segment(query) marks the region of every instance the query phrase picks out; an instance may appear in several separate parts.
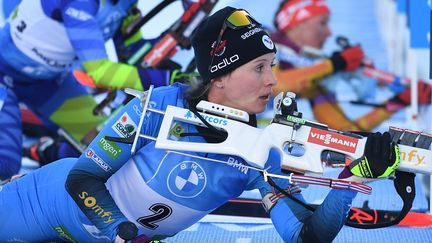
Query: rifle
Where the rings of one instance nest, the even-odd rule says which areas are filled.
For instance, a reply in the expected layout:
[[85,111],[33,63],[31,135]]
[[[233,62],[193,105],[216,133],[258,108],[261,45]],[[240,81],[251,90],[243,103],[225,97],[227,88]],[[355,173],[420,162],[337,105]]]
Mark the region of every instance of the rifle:
[[[197,106],[205,120],[218,129],[222,129],[228,132],[228,138],[221,143],[213,144],[203,144],[197,147],[195,143],[173,141],[168,139],[169,130],[174,120],[203,126],[203,122],[189,110],[171,106],[167,107],[161,129],[156,141],[156,147],[166,149],[189,151],[195,151],[226,154],[236,155],[244,159],[252,166],[259,168],[264,168],[268,155],[269,150],[273,148],[277,150],[281,156],[281,168],[303,174],[308,173],[323,174],[323,167],[321,163],[321,154],[327,151],[344,155],[352,159],[360,158],[363,154],[366,138],[355,133],[338,131],[328,128],[327,125],[313,122],[301,118],[301,114],[283,114],[277,107],[272,123],[263,129],[252,127],[242,122],[249,120],[247,112],[203,101],[201,101]],[[395,142],[399,143],[402,159],[399,169],[403,171],[428,174],[432,173],[432,151],[428,150],[432,140],[432,135],[424,133],[391,127],[390,131]],[[301,146],[304,150],[304,154],[300,156],[291,155],[285,150],[294,146]],[[283,103],[292,98],[284,97],[282,93],[275,97],[275,106],[281,107]],[[407,144],[400,143],[408,140]]]
[[[373,62],[370,60],[365,60],[362,66],[361,74],[367,77],[369,77],[377,81],[381,85],[385,85],[389,87],[393,91],[397,93],[404,91],[410,84],[411,80],[407,77],[399,76],[391,72],[382,70],[372,66],[371,63]],[[309,46],[305,46],[300,50],[305,54],[317,57],[328,58],[321,50]],[[346,37],[342,36],[338,36],[336,39],[336,43],[343,49],[351,47],[349,41]],[[278,49],[284,50],[284,46],[278,46]],[[418,82],[429,83],[423,80],[418,80]]]
[[[133,51],[128,49],[127,47],[123,47],[118,50],[118,56],[120,61],[133,65],[138,65],[143,68],[156,67],[166,69],[181,69],[180,65],[172,61],[170,58],[174,56],[179,48],[184,49],[189,49],[191,45],[189,39],[192,32],[205,17],[208,16],[211,11],[218,1],[219,0],[201,0],[197,2],[193,2],[183,6],[185,10],[181,17],[171,25],[168,29],[161,33],[159,40],[149,40],[144,42],[138,49]],[[163,0],[145,15],[139,17],[133,21],[125,28],[124,32],[120,38],[124,41],[138,32],[146,23],[163,9],[177,0]],[[138,62],[142,59],[141,63]]]
[[[116,141],[121,142],[132,143],[131,152],[135,153],[137,141],[139,137],[155,141],[155,147],[177,153],[186,154],[178,151],[217,153],[238,156],[245,160],[250,166],[247,167],[261,172],[265,180],[282,193],[285,191],[272,182],[271,177],[275,177],[287,179],[291,182],[328,186],[334,188],[345,188],[368,194],[372,190],[369,186],[353,181],[337,180],[320,177],[313,177],[305,174],[322,175],[324,171],[323,158],[327,158],[327,166],[345,166],[353,160],[361,157],[365,148],[366,138],[358,134],[329,129],[326,125],[305,120],[300,112],[298,112],[294,93],[288,93],[286,97],[281,93],[275,97],[273,110],[274,116],[271,124],[264,128],[256,128],[248,125],[249,117],[247,112],[206,101],[200,101],[195,112],[187,109],[168,105],[165,111],[153,109],[148,106],[152,91],[152,87],[146,92],[127,89],[126,92],[141,99],[143,109],[142,114],[152,112],[163,116],[161,126],[157,137],[137,133],[126,141]],[[408,213],[411,208],[415,195],[414,173],[432,174],[432,152],[430,148],[432,141],[432,135],[420,132],[391,127],[390,132],[393,141],[399,144],[401,156],[401,162],[395,175],[394,184],[397,191],[404,202],[404,206],[398,216],[379,224],[366,224],[348,221],[347,225],[360,228],[378,228],[398,224]],[[170,140],[170,133],[174,122],[181,122],[226,131],[227,135],[226,139],[219,143],[202,143],[174,140]],[[267,173],[265,166],[269,153],[271,149],[275,149],[280,155],[282,172],[289,173],[287,176]],[[283,193],[309,210],[315,209],[288,194]],[[295,154],[291,153],[293,146],[299,146],[304,149],[302,154]],[[145,115],[141,115],[137,131],[139,132],[144,121]],[[341,156],[345,159],[333,160],[332,156]],[[353,176],[353,180],[363,179]],[[210,161],[215,162],[228,163],[225,161]]]
[[209,15],[211,11],[216,4],[218,0],[200,0],[199,2],[195,2],[191,5],[189,9],[184,12],[180,19],[173,24],[168,30],[163,38],[159,42],[155,44],[154,48],[149,51],[144,57],[140,65],[145,68],[148,67],[156,67],[168,56],[174,55],[176,51],[175,47],[178,45],[182,48],[189,49],[191,45],[190,41],[190,37],[193,31],[201,22],[205,17]]
[[[407,77],[399,76],[387,71],[380,70],[368,64],[370,61],[365,60],[363,66],[362,74],[368,77],[375,79],[380,84],[386,85],[394,92],[399,93],[403,91],[410,86],[411,80]],[[351,47],[351,45],[347,37],[342,36],[338,36],[336,39],[336,43],[343,49]],[[423,80],[418,80],[418,82],[429,83]]]

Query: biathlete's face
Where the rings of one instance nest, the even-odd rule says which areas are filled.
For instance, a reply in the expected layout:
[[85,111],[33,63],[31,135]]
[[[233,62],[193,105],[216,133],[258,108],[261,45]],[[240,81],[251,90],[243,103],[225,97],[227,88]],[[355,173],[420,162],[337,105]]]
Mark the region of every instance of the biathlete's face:
[[331,34],[331,32],[328,24],[329,22],[329,14],[324,14],[317,16],[313,17],[301,23],[293,29],[294,31],[290,38],[295,38],[294,42],[300,46],[300,47],[307,46],[313,47],[318,49],[322,49],[327,39]]
[[217,89],[218,97],[215,101],[220,104],[243,110],[251,114],[256,114],[264,111],[272,93],[272,88],[277,82],[273,73],[272,72],[272,66],[274,65],[275,57],[275,53],[268,53],[257,58],[239,67],[229,74],[213,80],[213,89]]

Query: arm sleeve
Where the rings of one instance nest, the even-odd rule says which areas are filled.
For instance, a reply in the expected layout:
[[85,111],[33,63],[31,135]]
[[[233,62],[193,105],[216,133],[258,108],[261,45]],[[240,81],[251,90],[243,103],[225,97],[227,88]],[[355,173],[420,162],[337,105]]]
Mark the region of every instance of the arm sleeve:
[[275,67],[273,70],[278,81],[277,85],[273,89],[274,94],[278,94],[279,92],[283,92],[290,91],[296,93],[302,93],[307,90],[315,86],[315,83],[322,79],[324,77],[333,73],[333,67],[331,61],[328,59],[324,59],[323,61],[315,64],[311,66],[298,68],[282,69],[279,67]]
[[148,89],[151,84],[152,84],[156,87],[168,85],[169,81],[170,73],[168,70],[156,69],[142,69],[126,64],[114,62],[106,58],[102,59],[83,62],[83,66],[86,72],[93,78],[96,87],[111,89],[133,88],[142,91]]
[[[331,242],[337,235],[341,228],[344,224],[353,199],[356,195],[356,192],[350,190],[336,189],[332,189],[325,199],[323,203],[313,212],[309,210],[302,205],[288,197],[281,197],[270,211],[270,217],[277,231],[285,242],[301,242],[317,242]],[[286,180],[276,178],[274,181],[282,188],[290,192],[291,195],[299,200],[304,202],[304,198],[298,190],[290,190],[289,188],[293,186]],[[261,181],[254,176],[254,185],[260,192],[263,197],[268,193],[275,192],[261,177]]]
[[[106,187],[105,182],[131,158],[131,144],[109,141],[104,136],[121,137],[127,137],[127,131],[132,131],[134,124],[138,124],[139,116],[133,107],[140,107],[140,101],[137,97],[131,101],[111,119],[90,144],[79,158],[71,170],[67,178],[66,185],[66,189],[78,206],[91,222],[102,232],[113,239],[115,238],[117,226],[122,222],[127,220],[116,204]],[[118,128],[120,124],[129,124],[130,126],[121,133]]]
[[[356,194],[356,192],[347,190],[337,189],[332,189],[320,206],[319,205],[313,213],[288,197],[278,201],[274,208],[270,211],[270,216],[277,231],[281,236],[285,242],[331,242],[336,237],[346,220],[352,201]],[[299,193],[293,195],[301,200],[304,200]]]
[[[351,190],[337,189],[332,189],[326,197],[323,203],[313,212],[307,209],[297,202],[288,197],[282,197],[270,211],[270,217],[277,231],[285,242],[322,242],[331,242],[336,236],[345,222],[353,199],[357,193]],[[259,173],[251,173],[249,183],[247,189],[255,188],[259,190],[262,197],[269,193],[275,193],[274,189],[267,183]],[[297,185],[289,183],[286,179],[273,178],[276,184],[290,193],[294,197],[301,201],[305,201],[299,190],[286,190],[290,188],[297,187]],[[270,166],[270,173],[281,173],[278,158],[273,150],[270,154],[269,160],[266,166]]]
[[384,108],[377,107],[368,113],[355,120],[351,120],[345,115],[343,110],[338,105],[336,100],[333,95],[327,93],[316,86],[316,82],[333,73],[333,67],[331,62],[327,58],[324,61],[311,66],[299,68],[290,67],[286,69],[275,68],[274,71],[278,81],[277,85],[273,90],[275,94],[282,92],[290,91],[301,94],[311,100],[314,115],[318,122],[326,124],[333,129],[347,131],[369,131],[377,126],[390,117],[393,113],[388,111]]
[[64,6],[63,11],[63,17],[64,25],[70,41],[76,53],[78,59],[88,74],[93,78],[96,87],[107,88],[132,88],[141,90],[147,89],[151,83],[157,86],[167,85],[169,78],[169,71],[165,70],[143,70],[127,64],[117,63],[109,60],[105,47],[105,40],[101,29],[95,17],[98,10],[98,5],[93,1],[87,1],[72,1]]

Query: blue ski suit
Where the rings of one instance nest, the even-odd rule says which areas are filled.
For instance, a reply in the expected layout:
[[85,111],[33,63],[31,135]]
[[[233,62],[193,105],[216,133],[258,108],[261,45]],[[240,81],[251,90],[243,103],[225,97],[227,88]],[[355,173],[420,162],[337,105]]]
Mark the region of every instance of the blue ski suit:
[[[141,132],[137,130],[142,108],[142,102],[136,97],[113,117],[78,159],[72,158],[60,160],[41,168],[5,185],[0,193],[0,241],[16,240],[25,241],[42,241],[60,239],[76,242],[100,242],[115,240],[117,226],[123,221],[131,221],[138,227],[139,233],[153,239],[159,239],[171,236],[187,228],[215,209],[229,200],[237,197],[245,190],[258,189],[263,197],[274,190],[257,171],[246,167],[247,163],[237,156],[195,152],[175,153],[155,148],[155,141],[139,137],[136,153],[131,155],[131,143],[115,142],[107,137],[132,138],[136,131],[149,136],[157,136],[163,119],[161,114],[146,112]],[[331,242],[343,226],[356,191],[342,189],[332,189],[321,205],[313,213],[286,196],[278,201],[269,213],[277,231],[286,242],[306,241],[310,239],[318,239],[323,242]],[[183,95],[188,86],[180,84],[156,88],[151,94],[149,106],[155,109],[165,110],[168,105],[188,107]],[[207,142],[202,136],[178,136],[177,130],[187,133],[197,133],[197,126],[177,121],[170,133],[171,138],[194,142]],[[303,200],[298,186],[281,179],[274,179],[276,183],[297,198]],[[276,153],[270,153],[266,166],[271,166],[272,173],[281,173],[279,158]],[[221,122],[230,122],[222,117]],[[213,160],[227,162],[218,163]]]

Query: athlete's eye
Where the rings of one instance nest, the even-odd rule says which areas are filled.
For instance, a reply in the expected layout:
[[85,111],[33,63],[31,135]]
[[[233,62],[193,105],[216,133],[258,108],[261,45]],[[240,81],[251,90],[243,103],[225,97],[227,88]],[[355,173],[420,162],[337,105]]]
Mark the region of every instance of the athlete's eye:
[[264,66],[265,65],[261,64],[257,66],[256,69],[258,72],[262,72],[264,68]]

